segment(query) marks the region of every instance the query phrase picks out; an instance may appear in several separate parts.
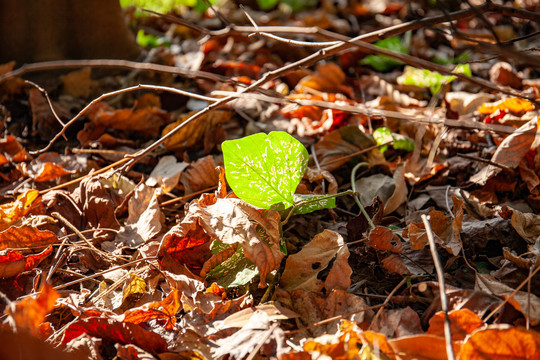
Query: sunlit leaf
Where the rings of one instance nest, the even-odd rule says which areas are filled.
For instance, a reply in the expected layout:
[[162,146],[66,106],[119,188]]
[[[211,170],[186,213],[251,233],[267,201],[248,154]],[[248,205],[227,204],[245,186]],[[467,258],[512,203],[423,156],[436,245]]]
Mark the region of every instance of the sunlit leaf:
[[291,207],[294,202],[293,195],[306,169],[308,160],[308,153],[304,146],[290,135],[284,132],[272,132],[269,134],[259,133],[236,140],[225,141],[222,146],[224,158],[227,181],[237,196],[249,203],[261,208],[269,209],[274,205],[279,205],[283,209]]
[[[441,89],[442,85],[449,83],[456,79],[456,77],[451,75],[443,75],[439,73],[425,69],[419,69],[408,66],[406,66],[404,72],[397,79],[398,84],[403,85],[413,85],[415,86],[429,88],[432,94],[436,93]],[[462,73],[467,76],[471,76],[471,72],[468,64],[464,65],[458,65],[453,72],[458,73]]]
[[492,325],[487,328],[478,330],[471,335],[466,341],[462,348],[460,355],[460,359],[481,360],[496,360],[509,359],[513,360],[524,359],[540,359],[540,334],[534,331],[516,327],[511,327],[507,325]]
[[10,203],[6,204],[0,206],[0,231],[8,228],[13,223],[29,213],[33,209],[41,203],[41,199],[39,195],[39,191],[35,190],[29,190],[24,193],[18,196],[16,200]]
[[[454,341],[459,341],[463,340],[476,329],[484,325],[484,322],[475,313],[468,309],[460,309],[449,312],[449,317],[452,339]],[[426,334],[438,335],[444,338],[444,327],[445,317],[444,312],[437,312],[429,321],[429,327]]]
[[492,114],[497,110],[501,110],[513,113],[519,115],[534,110],[534,105],[530,101],[520,98],[515,97],[501,100],[497,102],[491,103],[485,103],[481,105],[478,109],[479,113],[488,115]]
[[139,324],[152,320],[156,320],[158,321],[163,320],[166,322],[164,326],[165,329],[172,330],[176,321],[176,314],[182,307],[179,291],[177,289],[173,289],[166,298],[159,302],[155,302],[142,306],[144,307],[128,310],[124,315],[124,322]]
[[31,270],[37,266],[47,257],[51,254],[53,250],[52,245],[45,250],[40,253],[33,255],[29,255],[25,256],[18,251],[9,251],[4,255],[0,255],[0,278],[5,278],[15,276],[22,272]]
[[[397,66],[402,65],[401,61],[393,59],[383,55],[368,55],[359,63],[372,66],[376,70],[382,72],[386,72]],[[403,45],[401,38],[397,37],[388,37],[388,38],[375,42],[374,45],[395,52],[407,54],[409,49]]]

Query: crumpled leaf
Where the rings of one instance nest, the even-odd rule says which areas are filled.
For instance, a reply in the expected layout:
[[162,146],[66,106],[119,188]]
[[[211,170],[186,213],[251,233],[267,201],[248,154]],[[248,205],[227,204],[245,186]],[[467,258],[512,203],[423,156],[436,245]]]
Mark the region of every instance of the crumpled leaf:
[[261,349],[261,345],[264,345],[265,355],[269,357],[279,355],[286,346],[285,343],[285,335],[282,329],[272,324],[268,315],[264,312],[260,310],[256,310],[247,323],[238,331],[231,336],[216,340],[218,347],[212,351],[216,359],[228,355],[236,359],[242,359],[253,352],[257,349]]
[[142,307],[129,310],[124,313],[124,322],[139,324],[152,320],[165,321],[164,328],[170,330],[172,330],[176,322],[176,313],[182,308],[182,304],[180,300],[180,294],[177,289],[173,289],[166,298],[161,301],[143,305]]
[[[158,136],[160,127],[169,121],[169,113],[161,109],[159,96],[149,93],[142,96],[137,101],[131,109],[115,109],[103,102],[94,103],[85,115],[90,119],[94,126],[97,126],[103,129],[99,135],[103,134],[106,128],[110,128],[125,131],[136,131],[145,136],[153,138]],[[93,137],[97,139],[98,135]]]
[[[281,251],[281,238],[279,233],[280,217],[276,211],[270,211],[264,216],[254,207],[239,199],[227,199],[215,198],[207,205],[200,201],[190,202],[185,218],[179,225],[174,227],[164,236],[161,254],[166,252],[173,256],[179,262],[193,265],[196,268],[201,268],[205,261],[209,259],[212,254],[209,250],[211,240],[217,240],[230,245],[238,243],[242,246],[245,256],[256,265],[261,277],[259,285],[264,287],[267,274],[277,268],[284,255]],[[260,224],[268,236],[268,244],[259,237],[253,221]],[[198,248],[201,252],[190,256],[185,250],[190,248],[194,250]]]
[[157,198],[156,190],[141,183],[137,188],[134,194],[129,200],[128,206],[129,210],[128,218],[116,237],[117,241],[126,246],[132,247],[136,247],[150,240],[161,231],[161,221],[162,213],[159,206]]
[[511,211],[511,222],[512,226],[522,238],[526,240],[529,244],[533,244],[537,241],[540,236],[540,216],[533,213],[524,213],[518,210],[514,209],[510,209],[506,206],[504,206],[502,211],[505,212]]
[[[446,216],[441,212],[436,210],[429,212],[429,222],[433,232],[435,242],[443,247],[451,254],[456,255],[460,252],[462,247],[460,234],[462,227],[464,202],[452,196],[454,206],[453,210],[454,218],[452,219]],[[410,223],[406,230],[403,232],[403,236],[409,238],[411,243],[411,249],[415,250],[419,250],[424,248],[428,242],[426,231],[423,223]]]
[[493,98],[493,95],[486,93],[481,92],[479,93],[471,93],[460,91],[455,92],[447,92],[445,95],[445,100],[448,104],[450,109],[459,115],[459,116],[471,113],[477,110],[477,108],[485,102]]
[[0,232],[6,229],[24,216],[30,213],[34,209],[41,204],[41,198],[39,195],[39,191],[35,190],[29,190],[18,196],[16,200],[8,204],[0,205]]
[[26,219],[19,224],[12,226],[5,230],[0,232],[0,250],[4,250],[8,248],[27,248],[44,246],[43,247],[53,244],[57,241],[57,236],[52,232],[48,230],[41,230],[37,227],[35,225],[31,217],[30,219]]
[[192,163],[183,171],[180,180],[186,188],[186,193],[194,192],[206,189],[218,185],[219,179],[219,172],[216,170],[217,164],[212,155],[203,157]]
[[20,331],[24,330],[34,335],[38,335],[39,327],[44,321],[47,314],[52,310],[59,295],[57,291],[48,283],[45,283],[41,288],[37,296],[24,298],[14,303],[7,307],[5,313],[11,317],[17,328]]
[[14,136],[9,135],[4,138],[0,139],[0,155],[3,155],[0,165],[2,165],[10,161],[16,163],[24,161],[28,161],[32,159],[32,158],[26,151]]
[[161,187],[163,194],[170,192],[177,184],[181,173],[189,164],[184,162],[177,162],[175,156],[168,155],[161,157],[158,163],[151,173],[149,177],[146,181],[146,185],[153,187],[157,185]]
[[[535,138],[537,130],[537,119],[532,119],[521,127],[515,130],[512,134],[505,138],[501,144],[498,147],[491,159],[492,162],[504,166],[511,168],[517,167],[530,148]],[[485,185],[489,179],[493,177],[502,170],[500,167],[492,165],[488,165],[471,177],[470,181],[479,185]]]
[[[289,256],[286,262],[285,269],[282,275],[280,283],[281,287],[285,290],[303,289],[308,291],[319,292],[324,288],[328,291],[335,289],[346,290],[350,285],[352,270],[348,264],[349,250],[340,234],[327,229],[317,235],[297,253]],[[323,274],[328,274],[325,278]]]
[[86,156],[80,155],[62,155],[52,152],[44,153],[29,163],[20,163],[17,167],[21,173],[37,182],[41,182],[50,181],[61,177],[67,175],[80,173],[86,170],[87,166],[87,160]]
[[[323,136],[320,141],[315,144],[315,150],[318,156],[319,163],[322,170],[332,171],[339,168],[348,162],[356,158],[361,157],[361,154],[356,157],[350,155],[356,153],[362,150],[376,145],[372,138],[368,136],[359,130],[358,126],[345,126],[329,133]],[[378,149],[372,150],[379,153]]]
[[121,322],[105,318],[89,318],[85,320],[79,320],[69,325],[65,332],[62,342],[64,345],[68,343],[72,340],[85,333],[112,343],[129,344],[133,344],[155,355],[167,351],[167,342],[159,335],[153,332],[144,329],[140,326],[132,323]]
[[330,61],[329,63],[317,65],[315,74],[309,75],[300,80],[296,87],[297,92],[302,92],[304,87],[310,88],[319,91],[330,93],[340,92],[342,84],[345,80],[346,76],[342,69],[336,64]]
[[15,276],[19,274],[24,271],[29,271],[36,267],[47,257],[51,254],[53,250],[52,245],[40,253],[33,255],[24,256],[23,254],[18,251],[9,251],[4,255],[0,255],[0,278],[5,278]]
[[534,105],[530,101],[520,98],[514,97],[505,99],[492,103],[485,103],[477,109],[481,114],[488,115],[493,114],[495,111],[500,110],[512,113],[516,115],[522,115],[527,112],[534,110]]

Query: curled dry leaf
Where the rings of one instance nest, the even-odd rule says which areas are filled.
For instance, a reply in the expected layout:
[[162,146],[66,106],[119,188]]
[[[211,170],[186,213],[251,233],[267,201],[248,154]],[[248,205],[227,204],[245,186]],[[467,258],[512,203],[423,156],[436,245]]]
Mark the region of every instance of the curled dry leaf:
[[39,191],[35,190],[29,190],[24,193],[18,196],[16,200],[8,204],[0,205],[0,232],[6,229],[24,216],[28,214],[33,210],[37,208],[41,203],[41,198],[39,195]]
[[47,257],[51,254],[53,250],[52,246],[38,254],[25,256],[21,253],[17,251],[9,251],[4,255],[0,255],[0,278],[5,278],[14,276],[18,275],[24,271],[28,271],[31,270],[37,266]]
[[162,225],[162,213],[159,206],[157,198],[156,190],[141,183],[137,188],[128,203],[129,214],[124,226],[120,230],[116,238],[118,242],[126,246],[132,247],[136,247],[150,240],[161,231]]
[[[346,290],[350,285],[352,270],[348,264],[349,250],[342,237],[336,232],[329,230],[325,230],[318,234],[297,253],[289,256],[286,262],[285,269],[282,275],[280,283],[281,287],[285,290],[303,289],[308,291],[319,292],[324,288],[328,291],[335,289]],[[329,274],[325,277],[321,275],[325,273]]]
[[[537,128],[537,118],[531,120],[516,130],[510,135],[504,139],[502,143],[498,147],[491,159],[492,162],[509,168],[513,168],[517,167],[530,148],[536,136]],[[493,177],[502,170],[500,166],[488,165],[470,178],[470,181],[479,185],[485,185],[489,179]]]
[[48,230],[41,230],[32,224],[32,218],[27,219],[17,226],[12,226],[5,230],[0,232],[0,250],[4,250],[10,248],[42,248],[55,243],[57,240],[57,236],[52,232]]
[[41,155],[29,163],[20,163],[17,167],[22,174],[31,178],[37,182],[42,182],[54,180],[66,175],[76,174],[85,171],[87,167],[87,157],[80,155],[60,155],[54,152],[50,152]]
[[16,138],[13,135],[9,135],[4,138],[0,139],[0,165],[10,162],[16,163],[26,161],[30,161],[32,158],[20,144]]
[[176,313],[182,308],[182,304],[180,300],[180,294],[177,289],[173,289],[166,298],[161,301],[147,304],[139,308],[129,310],[124,313],[124,322],[139,324],[152,320],[165,321],[164,329],[172,330],[176,322]]
[[[280,215],[274,211],[268,211],[264,217],[258,209],[238,199],[224,199],[216,198],[209,204],[195,201],[190,203],[184,220],[168,232],[164,237],[160,251],[162,255],[165,251],[178,261],[200,270],[205,262],[212,256],[209,247],[211,241],[217,240],[230,245],[238,243],[242,246],[245,256],[256,265],[261,277],[259,286],[265,286],[265,280],[268,273],[276,269],[284,255],[280,249],[281,238],[279,234]],[[259,223],[267,233],[269,242],[267,243],[259,238],[252,221]],[[187,254],[194,251],[191,257]]]
[[167,351],[167,342],[158,334],[144,329],[140,326],[132,323],[121,322],[111,319],[94,317],[83,320],[79,320],[70,324],[65,331],[62,343],[64,345],[81,335],[85,334],[102,339],[108,342],[124,344],[133,344],[153,354],[158,354]]
[[19,331],[23,330],[37,336],[40,326],[44,321],[46,316],[53,308],[59,296],[58,292],[49,284],[45,283],[41,288],[37,296],[24,298],[14,303],[6,309],[6,314],[11,317],[16,326]]
[[146,182],[146,185],[153,187],[157,185],[161,187],[163,194],[170,192],[177,184],[179,179],[182,172],[189,164],[185,162],[177,162],[175,156],[169,155],[161,157],[158,163],[151,173],[149,177]]
[[[86,115],[94,125],[103,130],[96,137],[96,133],[93,137],[95,139],[105,132],[105,128],[110,128],[123,131],[136,131],[141,135],[153,138],[158,136],[160,127],[169,121],[169,114],[165,111],[160,109],[159,96],[152,94],[146,94],[141,97],[132,109],[115,109],[103,102],[99,102],[95,104],[87,111]],[[80,132],[87,131],[86,128]],[[80,133],[78,137],[83,136]]]
[[194,192],[209,188],[217,185],[219,181],[219,174],[216,170],[217,165],[212,154],[199,159],[190,165],[182,174],[180,180],[187,190],[187,193]]

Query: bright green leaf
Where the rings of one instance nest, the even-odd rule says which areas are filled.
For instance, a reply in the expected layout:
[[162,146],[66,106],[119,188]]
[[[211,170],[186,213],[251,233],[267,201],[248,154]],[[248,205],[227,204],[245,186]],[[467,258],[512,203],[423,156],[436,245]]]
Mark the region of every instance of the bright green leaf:
[[278,0],[257,0],[257,2],[260,8],[265,10],[268,9],[272,8],[277,4]]
[[[385,127],[379,127],[381,128],[377,128],[373,133],[373,136],[378,146],[388,142],[393,141],[391,130]],[[385,145],[380,148],[380,150],[383,154],[387,149],[388,147],[389,146]]]
[[[439,73],[425,69],[419,69],[408,66],[406,66],[402,75],[397,78],[397,83],[401,85],[412,85],[429,88],[432,94],[438,93],[443,85],[449,83],[457,77],[450,75],[443,75]],[[468,64],[461,64],[456,66],[453,72],[457,73],[461,73],[467,76],[471,76],[472,74]]]
[[294,202],[293,196],[298,185],[306,170],[308,159],[308,153],[304,146],[297,140],[286,132],[272,132],[268,135],[261,133],[252,135],[236,140],[225,141],[222,145],[227,181],[237,196],[250,204],[261,208],[268,209],[276,206],[280,209],[285,209],[293,206]]
[[[323,195],[295,194],[294,197],[295,202],[298,203],[302,201],[311,200],[316,200],[318,201],[311,202],[307,204],[299,206],[294,210],[294,214],[304,214],[323,209],[329,209],[335,207],[335,197],[327,198],[327,195]],[[317,200],[317,198],[321,198],[322,199]]]
[[[402,62],[382,55],[369,55],[360,61],[361,64],[368,65],[372,66],[375,70],[382,72],[388,71],[397,66],[402,65]],[[398,37],[391,37],[375,42],[374,45],[378,47],[390,50],[395,52],[407,54],[408,52],[408,48],[404,46],[400,38]]]

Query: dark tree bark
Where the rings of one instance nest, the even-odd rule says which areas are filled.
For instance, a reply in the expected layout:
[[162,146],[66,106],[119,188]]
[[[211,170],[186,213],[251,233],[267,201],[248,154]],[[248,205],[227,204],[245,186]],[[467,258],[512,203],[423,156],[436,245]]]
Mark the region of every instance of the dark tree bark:
[[125,24],[121,8],[117,0],[0,0],[0,62],[15,60],[18,65],[30,62],[65,59],[106,58],[123,58],[127,59],[136,57],[139,51],[133,35]]

